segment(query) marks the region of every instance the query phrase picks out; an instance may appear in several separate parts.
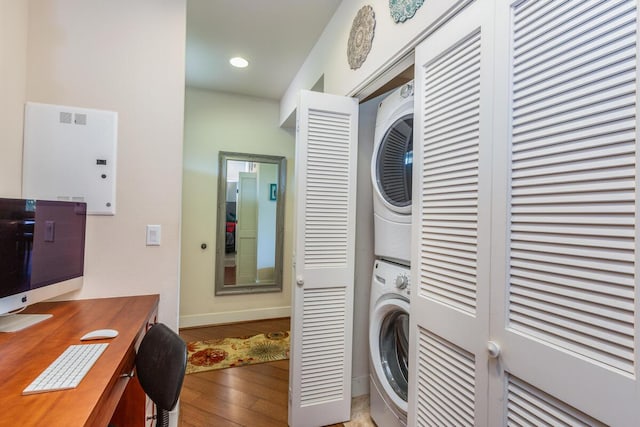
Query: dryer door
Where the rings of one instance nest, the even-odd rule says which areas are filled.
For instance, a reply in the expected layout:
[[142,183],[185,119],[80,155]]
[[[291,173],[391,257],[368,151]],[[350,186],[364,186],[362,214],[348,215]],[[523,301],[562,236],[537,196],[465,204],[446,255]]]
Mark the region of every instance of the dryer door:
[[375,177],[377,190],[382,198],[393,210],[403,213],[410,212],[412,188],[413,140],[413,113],[404,116],[395,121],[392,126],[388,129],[376,150],[375,157]]
[[397,408],[406,414],[407,408],[408,378],[408,351],[409,329],[409,303],[403,299],[395,298],[389,298],[379,302],[372,313],[371,319],[370,340],[371,359],[376,379],[387,395]]

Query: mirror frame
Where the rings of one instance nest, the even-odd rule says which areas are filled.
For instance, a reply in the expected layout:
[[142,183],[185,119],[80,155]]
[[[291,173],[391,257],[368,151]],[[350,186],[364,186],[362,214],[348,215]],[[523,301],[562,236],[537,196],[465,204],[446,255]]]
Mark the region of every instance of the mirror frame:
[[[286,158],[281,156],[228,152],[221,152],[219,154],[219,164],[217,208],[216,245],[215,278],[215,295],[231,295],[272,292],[281,292],[283,288],[283,255],[284,233],[284,220],[286,181]],[[275,263],[274,284],[241,283],[232,285],[224,285],[224,266],[226,231],[226,204],[227,182],[227,160],[276,164],[279,168],[277,181],[276,222]]]

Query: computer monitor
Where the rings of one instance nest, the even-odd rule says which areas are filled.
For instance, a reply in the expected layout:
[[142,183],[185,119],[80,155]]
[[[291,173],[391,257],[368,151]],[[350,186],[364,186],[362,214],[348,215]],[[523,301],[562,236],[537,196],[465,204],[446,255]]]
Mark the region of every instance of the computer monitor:
[[86,226],[86,204],[81,202],[53,201],[0,198],[0,331],[13,331],[18,330],[50,317],[50,315],[21,315],[12,313],[34,303],[49,299],[80,288],[84,269],[85,232]]

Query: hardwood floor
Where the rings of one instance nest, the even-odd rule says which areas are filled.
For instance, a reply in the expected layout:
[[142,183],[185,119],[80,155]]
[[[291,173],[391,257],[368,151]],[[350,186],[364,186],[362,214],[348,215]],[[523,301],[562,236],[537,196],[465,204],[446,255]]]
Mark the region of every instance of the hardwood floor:
[[[287,427],[288,376],[289,360],[284,360],[240,367],[223,369],[186,375],[181,395],[179,426],[184,427],[205,427],[209,426],[226,427],[248,426],[253,427]],[[284,318],[196,328],[180,329],[180,335],[186,342],[198,340],[253,335],[261,333],[289,330],[289,318]],[[331,427],[343,427],[342,423]]]

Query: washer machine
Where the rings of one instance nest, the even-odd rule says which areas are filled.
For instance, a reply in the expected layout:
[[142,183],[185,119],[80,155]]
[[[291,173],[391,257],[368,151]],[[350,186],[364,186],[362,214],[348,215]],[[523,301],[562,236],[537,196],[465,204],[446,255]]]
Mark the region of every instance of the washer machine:
[[407,412],[409,340],[409,285],[410,269],[405,266],[381,260],[375,260],[371,291],[369,345],[370,349],[370,416],[379,427],[405,427],[407,420]]
[[374,251],[376,256],[405,264],[410,264],[412,176],[413,150],[413,114],[414,108],[413,81],[391,92],[380,104],[378,108],[374,138],[374,150],[372,158],[371,173],[374,191]]

